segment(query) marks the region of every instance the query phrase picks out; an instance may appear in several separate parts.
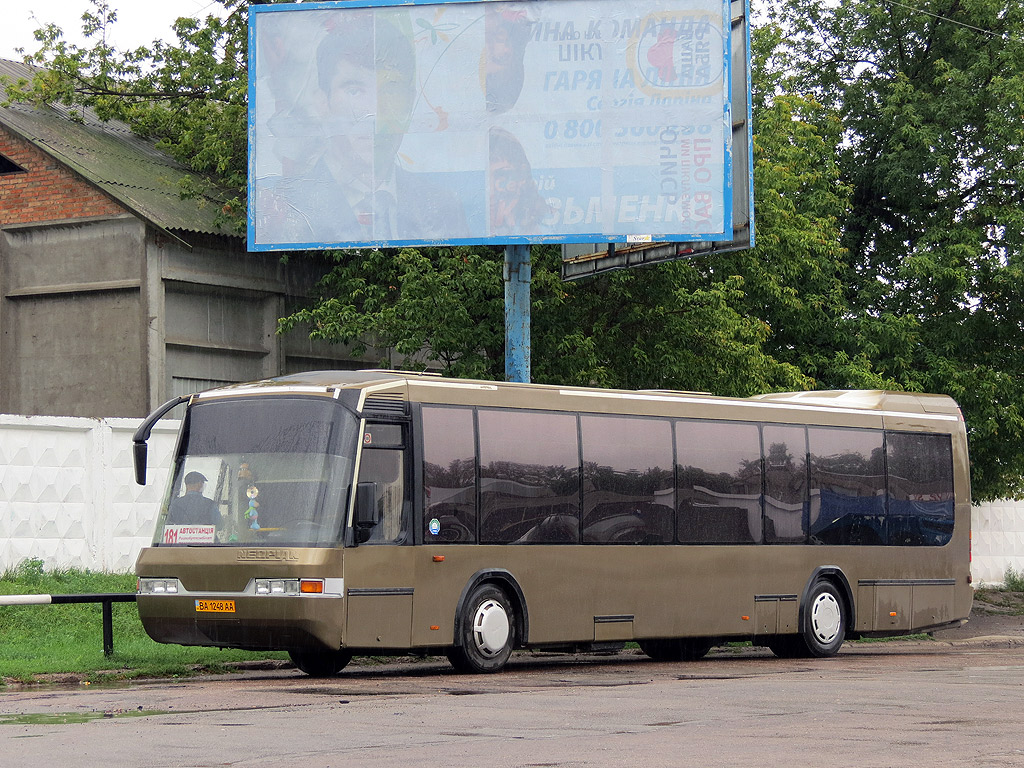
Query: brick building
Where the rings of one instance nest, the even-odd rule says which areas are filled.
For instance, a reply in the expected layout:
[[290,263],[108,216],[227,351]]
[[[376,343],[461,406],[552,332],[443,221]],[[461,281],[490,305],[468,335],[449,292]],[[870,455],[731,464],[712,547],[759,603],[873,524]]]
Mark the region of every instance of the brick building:
[[[0,108],[0,413],[89,416],[140,416],[172,396],[225,383],[312,369],[364,367],[337,346],[311,342],[304,334],[276,335],[277,319],[303,300],[327,267],[319,255],[299,256],[284,264],[273,254],[247,254],[243,236],[218,224],[217,215],[224,203],[214,195],[199,199],[180,199],[181,182],[191,173],[122,124],[101,122],[88,112],[76,119],[65,109],[14,104]],[[15,80],[33,74],[26,65],[0,60],[0,74]]]

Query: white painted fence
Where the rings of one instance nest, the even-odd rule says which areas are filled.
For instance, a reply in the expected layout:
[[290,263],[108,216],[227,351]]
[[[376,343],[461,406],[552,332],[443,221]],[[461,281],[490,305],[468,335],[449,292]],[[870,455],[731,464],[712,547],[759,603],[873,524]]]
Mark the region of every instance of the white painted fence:
[[[66,567],[118,572],[132,571],[138,552],[151,541],[158,506],[174,446],[178,421],[159,421],[150,440],[148,486],[135,485],[132,463],[131,437],[141,420],[0,416],[0,573],[28,558],[40,558],[47,568]],[[1002,582],[1007,566],[1024,573],[1024,501],[989,502],[974,508],[972,518],[973,542],[972,572],[975,584]]]
[[100,571],[131,572],[139,551],[152,540],[158,506],[170,463],[179,422],[159,421],[149,442],[149,480],[145,488],[134,483],[131,438],[141,419],[104,419],[0,415],[0,572],[32,557],[42,560],[47,568],[70,567]]
[[1005,500],[993,502],[985,502],[973,508],[972,515],[972,574],[975,585],[984,584],[999,584],[1003,582],[1006,570],[1009,566],[1019,573],[1024,573],[1024,501]]

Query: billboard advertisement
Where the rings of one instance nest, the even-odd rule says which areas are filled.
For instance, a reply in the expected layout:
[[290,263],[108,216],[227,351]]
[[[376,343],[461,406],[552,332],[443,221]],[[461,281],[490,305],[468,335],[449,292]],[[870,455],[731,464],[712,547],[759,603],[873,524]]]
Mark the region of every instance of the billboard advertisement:
[[450,244],[587,243],[681,241],[727,241],[733,237],[731,52],[729,0],[545,0],[541,2],[486,1],[417,4],[348,2],[253,5],[250,18],[249,181],[249,249],[268,250]]
[[610,271],[639,267],[680,259],[690,258],[753,248],[755,244],[752,135],[751,122],[749,5],[745,0],[731,0],[731,52],[732,136],[732,237],[723,239],[620,244],[613,243],[563,243],[562,279],[567,281],[590,277]]

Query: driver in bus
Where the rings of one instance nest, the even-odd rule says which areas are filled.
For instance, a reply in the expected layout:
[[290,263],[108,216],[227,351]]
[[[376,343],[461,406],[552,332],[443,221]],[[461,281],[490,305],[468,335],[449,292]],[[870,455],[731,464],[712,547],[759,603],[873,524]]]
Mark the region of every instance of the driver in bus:
[[218,509],[216,503],[211,499],[203,495],[203,490],[208,478],[199,472],[193,471],[186,474],[184,479],[185,487],[185,494],[172,500],[169,507],[167,523],[178,525],[215,525],[218,515]]

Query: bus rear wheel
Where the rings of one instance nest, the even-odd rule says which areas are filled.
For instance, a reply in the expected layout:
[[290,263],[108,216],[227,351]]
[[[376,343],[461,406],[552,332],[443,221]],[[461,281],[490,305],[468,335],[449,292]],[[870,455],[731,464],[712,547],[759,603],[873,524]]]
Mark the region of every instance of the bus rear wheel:
[[290,650],[289,656],[297,668],[306,674],[315,677],[330,677],[335,675],[346,666],[353,656],[350,652],[342,650],[337,651],[323,650]]
[[499,671],[507,663],[515,643],[515,616],[513,607],[506,594],[499,588],[491,584],[484,584],[473,590],[465,604],[465,609],[459,619],[457,630],[457,640],[462,644],[452,647],[448,653],[449,660],[457,672],[479,674]]
[[702,639],[690,639],[675,638],[671,639],[639,640],[638,643],[642,651],[651,658],[657,661],[667,662],[686,661],[694,661],[703,658],[709,651],[712,646],[710,641]]

